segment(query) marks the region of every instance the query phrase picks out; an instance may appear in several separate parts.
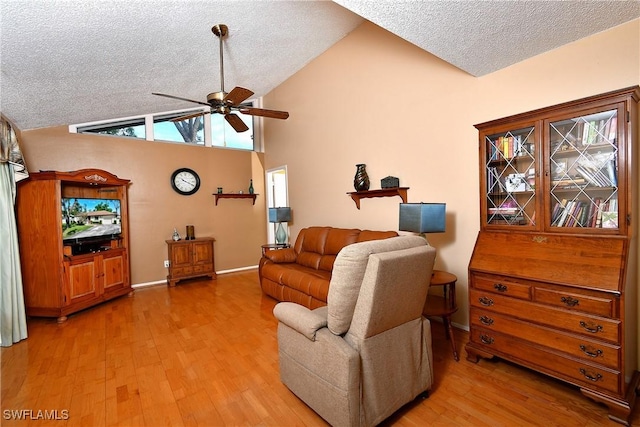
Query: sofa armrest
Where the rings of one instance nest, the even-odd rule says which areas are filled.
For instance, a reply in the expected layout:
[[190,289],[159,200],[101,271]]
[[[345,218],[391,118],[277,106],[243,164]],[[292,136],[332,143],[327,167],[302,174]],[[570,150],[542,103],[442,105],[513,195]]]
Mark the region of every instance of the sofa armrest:
[[313,310],[298,304],[290,302],[280,302],[274,308],[273,313],[278,320],[306,337],[311,341],[315,341],[315,335],[318,330],[327,326],[327,311],[326,306]]
[[295,252],[293,248],[286,248],[282,249],[267,250],[263,256],[275,263],[292,263],[296,262],[297,257]]

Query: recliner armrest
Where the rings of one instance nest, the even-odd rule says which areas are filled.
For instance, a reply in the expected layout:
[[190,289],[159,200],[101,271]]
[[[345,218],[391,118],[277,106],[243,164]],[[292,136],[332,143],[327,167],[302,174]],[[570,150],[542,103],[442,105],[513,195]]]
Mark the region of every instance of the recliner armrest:
[[293,248],[285,248],[283,249],[271,250],[267,250],[263,256],[267,258],[271,261],[275,263],[291,263],[296,262],[297,256]]
[[278,320],[306,337],[311,341],[315,341],[315,335],[318,330],[327,326],[327,308],[326,306],[311,310],[301,305],[290,302],[280,302],[274,308],[273,313]]

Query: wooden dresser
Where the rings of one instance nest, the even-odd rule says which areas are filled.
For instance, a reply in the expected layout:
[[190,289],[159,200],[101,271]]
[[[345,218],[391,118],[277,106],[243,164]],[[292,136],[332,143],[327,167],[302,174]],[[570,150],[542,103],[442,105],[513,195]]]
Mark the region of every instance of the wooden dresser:
[[480,135],[481,226],[469,266],[470,342],[466,345],[467,359],[471,361],[498,356],[575,385],[585,395],[608,406],[610,419],[626,425],[636,402],[640,378],[638,368],[637,265],[637,234],[632,226],[637,200],[637,133],[639,89],[634,87],[477,125]]

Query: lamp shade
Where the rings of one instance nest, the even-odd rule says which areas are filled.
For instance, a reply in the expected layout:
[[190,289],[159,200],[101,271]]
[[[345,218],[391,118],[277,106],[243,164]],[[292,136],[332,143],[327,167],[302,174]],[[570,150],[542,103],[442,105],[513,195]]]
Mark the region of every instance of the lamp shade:
[[401,203],[399,211],[399,230],[404,231],[408,231],[420,233],[436,233],[445,231],[446,215],[446,203]]
[[288,222],[291,221],[291,207],[278,207],[276,208],[269,208],[268,211],[269,222],[274,223]]

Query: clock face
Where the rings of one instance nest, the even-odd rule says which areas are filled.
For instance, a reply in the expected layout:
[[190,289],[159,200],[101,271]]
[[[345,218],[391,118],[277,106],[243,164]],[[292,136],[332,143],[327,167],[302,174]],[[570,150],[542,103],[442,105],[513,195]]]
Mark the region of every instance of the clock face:
[[173,189],[180,194],[185,195],[190,195],[195,193],[199,189],[200,183],[200,178],[196,172],[188,168],[182,168],[175,170],[171,177],[171,184]]

